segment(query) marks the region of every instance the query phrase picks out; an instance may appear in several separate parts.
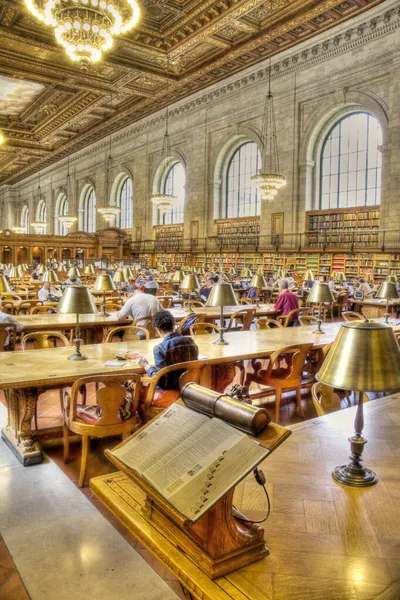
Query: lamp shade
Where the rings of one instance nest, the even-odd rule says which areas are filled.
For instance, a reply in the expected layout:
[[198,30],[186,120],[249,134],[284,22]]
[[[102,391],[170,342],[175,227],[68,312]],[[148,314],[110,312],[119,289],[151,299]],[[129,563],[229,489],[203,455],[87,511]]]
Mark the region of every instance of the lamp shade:
[[254,274],[250,282],[250,287],[258,289],[261,289],[268,286],[263,275],[261,274],[256,274],[255,276]]
[[205,275],[205,269],[202,267],[198,268],[197,269],[198,274],[203,275]]
[[44,265],[40,264],[37,269],[37,274],[39,275],[43,275],[45,273],[46,269],[46,267]]
[[76,314],[92,314],[97,313],[97,308],[93,296],[92,296],[88,287],[83,285],[71,285],[66,288],[58,304],[57,309],[58,313],[65,314],[71,313]]
[[324,303],[332,303],[335,301],[330,288],[327,283],[320,282],[316,282],[311,289],[306,302],[319,304]]
[[11,291],[10,287],[6,278],[4,275],[1,275],[0,278],[0,293],[4,293],[9,292]]
[[285,278],[286,274],[283,268],[279,268],[277,272],[277,277],[280,279]]
[[60,263],[58,265],[57,271],[59,272],[66,273],[67,271],[67,269],[64,264]]
[[167,269],[165,265],[161,265],[158,267],[158,271],[161,273],[166,273],[167,271]]
[[84,273],[86,275],[94,275],[95,273],[94,268],[92,264],[85,266]]
[[192,274],[187,274],[181,284],[181,290],[190,292],[200,288],[200,285],[196,275]]
[[21,275],[17,267],[12,267],[9,272],[9,279],[12,280],[20,279],[21,277]]
[[252,277],[252,272],[251,270],[247,268],[243,268],[241,271],[240,275],[241,277],[250,278]]
[[396,286],[396,283],[385,281],[386,282],[382,283],[376,295],[376,298],[381,299],[389,300],[392,299],[398,299],[399,297]]
[[315,279],[313,274],[311,270],[307,270],[303,278],[303,281],[314,281]]
[[76,267],[71,267],[68,272],[68,277],[74,276],[76,277],[80,277],[80,273],[78,268]]
[[400,390],[400,349],[391,327],[382,323],[354,321],[342,325],[334,343],[317,376],[319,381],[335,388],[364,392],[393,391]]
[[217,283],[212,286],[211,291],[207,300],[206,305],[208,307],[235,306],[239,305],[237,299],[231,284],[220,282],[222,283]]
[[112,279],[110,275],[104,274],[100,274],[102,275],[98,275],[93,287],[93,291],[111,291],[116,289],[116,288]]
[[171,280],[171,282],[176,283],[181,283],[184,279],[185,275],[184,274],[181,270],[176,270]]
[[125,267],[124,266],[123,271],[127,279],[128,280],[134,277],[132,272],[130,268],[129,267]]
[[54,270],[47,270],[44,274],[42,280],[44,282],[58,282],[58,277]]
[[116,283],[125,283],[129,281],[123,269],[118,269],[115,273],[113,277],[113,282]]
[[346,281],[346,277],[344,273],[343,272],[339,272],[338,274],[338,278],[340,282]]
[[1,263],[0,266],[0,271],[3,271],[7,269],[7,265],[3,263]]

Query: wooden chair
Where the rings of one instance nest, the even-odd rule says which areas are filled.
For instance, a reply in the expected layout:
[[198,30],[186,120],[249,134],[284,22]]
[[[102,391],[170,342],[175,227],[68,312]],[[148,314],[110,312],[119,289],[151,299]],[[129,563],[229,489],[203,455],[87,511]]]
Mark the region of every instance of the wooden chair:
[[344,309],[345,311],[347,306],[350,294],[347,292],[340,292],[337,297],[335,303],[334,301],[332,312],[333,310],[333,314],[336,313],[339,317]]
[[106,311],[120,312],[122,305],[115,302],[114,303],[108,302],[106,302]]
[[[313,404],[318,416],[323,416],[329,413],[341,410],[343,400],[348,408],[351,404],[349,392],[342,390],[338,390],[320,382],[316,382],[311,388]],[[370,399],[366,393],[363,398],[364,403],[369,401]]]
[[34,315],[37,314],[52,313],[56,313],[56,308],[55,306],[47,305],[36,305],[30,309],[30,314]]
[[159,298],[159,301],[161,305],[164,309],[168,309],[171,308],[172,304],[172,299],[170,298]]
[[36,300],[28,300],[26,301],[22,301],[19,306],[18,309],[17,314],[30,314],[31,307],[40,306],[43,304],[42,301]]
[[[29,341],[33,341],[33,349],[47,349],[57,347],[57,341],[60,341],[62,346],[66,347],[70,345],[68,338],[65,335],[58,331],[42,331],[40,332],[33,332],[23,336],[21,342],[21,348],[24,352],[27,349],[25,344]],[[38,429],[37,406],[37,401],[35,402],[34,417],[34,424],[36,429]],[[63,389],[59,389],[61,413],[63,411]]]
[[360,320],[364,321],[365,320],[364,316],[360,313],[352,311],[346,311],[341,313],[341,315],[345,321],[351,321]]
[[249,331],[250,327],[255,315],[255,309],[242,309],[232,314],[229,320],[228,325],[226,329],[228,331]]
[[[15,324],[11,323],[0,323],[0,352],[5,351],[3,350],[11,351],[15,350],[15,344],[17,332],[17,328]],[[5,347],[7,340],[8,342],[7,347]]]
[[[279,421],[279,413],[282,391],[296,390],[296,400],[298,409],[301,416],[304,416],[301,401],[301,394],[302,374],[307,355],[313,346],[312,344],[299,344],[295,346],[285,347],[273,353],[269,358],[268,367],[264,370],[260,369],[262,364],[259,360],[252,360],[253,373],[247,373],[246,382],[246,386],[250,386],[252,382],[266,386],[275,389],[275,422]],[[283,366],[284,361],[287,366]],[[256,394],[251,394],[254,398]]]
[[204,307],[204,303],[202,301],[198,300],[191,300],[193,301],[186,300],[183,304],[183,305],[185,308],[198,307]]
[[12,301],[2,300],[1,304],[1,308],[2,312],[9,314],[12,314],[14,311],[14,305]]
[[[146,340],[150,339],[150,335],[149,330],[143,327],[133,326],[128,325],[126,326],[122,326],[111,329],[107,334],[105,341],[105,343],[109,343],[113,342],[113,338],[118,335],[119,339],[118,341],[124,342],[131,341],[139,341],[140,337],[137,335],[139,332],[143,334]],[[117,334],[123,334],[120,336]]]
[[148,331],[150,338],[148,339],[154,339],[158,337],[159,337],[155,327],[153,326],[152,321],[152,317],[144,317],[136,319],[133,323],[133,326],[137,327],[144,328]]
[[400,331],[395,331],[394,334],[397,341],[400,346]]
[[312,307],[311,308],[311,314],[315,316],[316,315],[320,316],[320,318],[324,321],[325,321],[328,315],[332,318],[333,318],[333,307],[334,303],[332,302],[330,303],[313,303]]
[[284,327],[288,327],[289,323],[293,320],[292,317],[297,317],[298,320],[301,316],[309,314],[311,309],[309,308],[305,308],[301,307],[303,308],[298,308],[291,311],[286,315],[284,316],[278,316],[277,319],[283,326]]
[[190,313],[182,319],[179,323],[177,327],[177,330],[180,334],[185,329],[187,322],[192,320],[194,318],[192,317],[197,317],[196,322],[196,323],[200,323],[204,322],[205,316],[206,315],[195,315],[197,314],[193,312],[191,313]]
[[[143,397],[140,401],[139,410],[143,423],[145,423],[152,418],[167,408],[167,406],[152,406],[156,389],[160,381],[165,375],[178,370],[182,371],[179,381],[180,383],[180,389],[189,382],[200,383],[201,370],[206,366],[206,361],[202,360],[196,360],[172,365],[159,370],[152,378],[142,378],[142,382],[148,385],[147,389]],[[169,404],[171,404],[179,398],[180,393],[177,389],[175,395],[171,393]]]
[[219,333],[220,329],[219,327],[212,323],[199,323],[197,322],[190,326],[189,331],[190,331],[190,335],[205,335],[215,333]]
[[371,319],[383,317],[386,311],[386,307],[380,307],[363,305],[361,311],[362,309],[362,314],[364,319]]
[[315,324],[317,325],[319,321],[320,320],[316,317],[311,315],[301,315],[303,316],[299,317],[299,322],[301,326],[307,326]]
[[[136,374],[113,375],[91,376],[78,379],[72,386],[71,393],[64,396],[64,424],[63,429],[64,451],[64,462],[68,462],[69,454],[69,430],[82,437],[82,455],[78,487],[83,487],[87,468],[90,437],[107,437],[120,434],[125,440],[139,424],[138,411],[140,388],[140,375]],[[103,385],[96,390],[96,404],[99,408],[100,415],[95,421],[90,423],[83,419],[82,408],[78,402],[81,390],[91,383]],[[125,420],[120,420],[121,407],[126,400],[128,391],[126,384],[127,376],[129,376],[132,392],[130,412],[131,416]]]
[[255,328],[257,331],[262,330],[270,329],[271,325],[278,328],[283,328],[283,327],[282,323],[277,320],[268,318],[266,317],[260,317],[255,320]]

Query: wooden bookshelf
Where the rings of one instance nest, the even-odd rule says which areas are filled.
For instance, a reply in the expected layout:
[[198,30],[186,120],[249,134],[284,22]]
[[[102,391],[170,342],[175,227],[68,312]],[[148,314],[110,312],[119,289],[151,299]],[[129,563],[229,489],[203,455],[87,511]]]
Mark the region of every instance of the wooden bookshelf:
[[246,217],[248,218],[225,219],[219,219],[215,221],[217,228],[217,234],[219,237],[232,238],[235,236],[258,235],[260,234],[260,217]]
[[329,237],[329,241],[330,245],[337,244],[338,246],[351,244],[355,233],[357,236],[357,247],[370,247],[378,242],[378,234],[380,219],[380,212],[378,207],[359,207],[359,208],[326,210],[311,211],[307,212],[307,233],[310,246],[317,247],[320,243],[320,235],[326,233]]
[[171,241],[178,238],[183,238],[184,228],[183,224],[177,224],[175,225],[164,225],[154,226],[155,233],[155,237],[157,241],[163,241],[161,240]]

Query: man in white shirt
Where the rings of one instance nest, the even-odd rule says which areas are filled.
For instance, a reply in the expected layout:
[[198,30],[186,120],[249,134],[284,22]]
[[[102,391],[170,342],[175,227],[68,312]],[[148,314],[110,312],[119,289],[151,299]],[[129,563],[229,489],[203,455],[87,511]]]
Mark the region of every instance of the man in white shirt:
[[[0,298],[0,324],[8,324],[16,326],[16,328],[17,332],[18,332],[22,331],[23,327],[23,325],[18,322],[12,315],[2,312],[1,309],[2,303]],[[7,337],[4,344],[4,348],[6,348],[6,350],[9,343],[9,338]]]
[[[118,321],[120,322],[127,318],[133,319],[134,321],[141,318],[151,317],[163,309],[160,303],[156,297],[149,294],[145,294],[140,291],[137,286],[131,284],[130,288],[133,292],[132,296],[127,301],[122,308],[116,315]],[[138,322],[138,325],[141,326],[142,322]]]
[[38,292],[38,299],[41,301],[47,301],[49,297],[50,296],[51,296],[58,299],[60,298],[60,292],[57,290],[51,287],[49,282],[44,282],[42,287]]
[[364,296],[368,295],[372,290],[369,284],[364,278],[360,278],[359,281],[359,285],[357,289],[360,291],[364,292]]

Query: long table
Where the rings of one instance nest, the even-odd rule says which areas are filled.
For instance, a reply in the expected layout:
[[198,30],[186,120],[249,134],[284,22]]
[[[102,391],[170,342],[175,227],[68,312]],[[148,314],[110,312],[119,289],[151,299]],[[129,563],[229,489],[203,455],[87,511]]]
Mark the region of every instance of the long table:
[[[73,353],[73,348],[69,347],[46,350],[34,350],[0,353],[0,389],[5,390],[8,412],[8,425],[2,432],[2,436],[24,465],[34,464],[42,460],[41,448],[31,427],[38,390],[43,390],[67,387],[79,378],[91,375],[100,375],[106,373],[127,373],[142,372],[136,363],[128,363],[124,366],[112,367],[105,367],[104,363],[115,358],[115,354],[122,354],[130,350],[152,357],[154,346],[160,342],[156,339],[121,343],[85,345],[82,349],[88,359],[84,361],[69,361],[68,357]],[[217,335],[196,336],[195,340],[201,357],[207,357],[208,365],[233,363],[238,360],[265,357],[280,348],[299,343],[311,343],[317,349],[333,341],[340,327],[340,323],[324,324],[325,335],[314,334],[315,326],[228,333],[225,336],[229,344],[225,346],[214,345]]]
[[[400,471],[398,464],[400,453],[400,394],[365,403],[365,432],[368,442],[364,453],[366,464],[379,475],[379,484],[370,488],[349,488],[336,483],[330,475],[333,468],[348,461],[349,447],[348,436],[352,433],[355,409],[351,408],[292,426],[292,436],[272,455],[262,465],[272,503],[271,515],[263,526],[270,555],[259,561],[212,581],[181,551],[172,537],[167,537],[143,510],[145,495],[127,476],[119,472],[91,479],[91,489],[127,529],[181,582],[186,598],[196,600],[394,600],[400,599],[400,512],[398,506],[400,487]],[[263,518],[264,506],[261,491],[250,475],[235,490],[235,505],[251,519]]]

